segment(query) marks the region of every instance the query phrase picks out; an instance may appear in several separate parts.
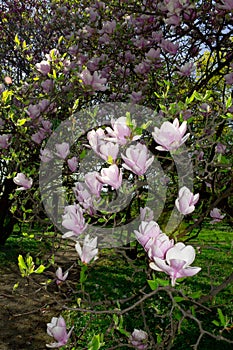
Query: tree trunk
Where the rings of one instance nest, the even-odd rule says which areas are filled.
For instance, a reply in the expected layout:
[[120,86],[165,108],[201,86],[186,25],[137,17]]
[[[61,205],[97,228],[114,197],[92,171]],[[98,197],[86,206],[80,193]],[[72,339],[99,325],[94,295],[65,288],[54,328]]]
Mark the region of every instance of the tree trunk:
[[9,194],[12,193],[12,192],[15,187],[14,183],[13,183],[12,179],[5,179],[4,182],[4,186],[2,186],[3,190],[2,198],[0,200],[0,246],[4,245],[8,237],[12,234],[13,228],[15,224],[17,221],[14,217],[12,213],[10,211],[11,202],[9,199]]

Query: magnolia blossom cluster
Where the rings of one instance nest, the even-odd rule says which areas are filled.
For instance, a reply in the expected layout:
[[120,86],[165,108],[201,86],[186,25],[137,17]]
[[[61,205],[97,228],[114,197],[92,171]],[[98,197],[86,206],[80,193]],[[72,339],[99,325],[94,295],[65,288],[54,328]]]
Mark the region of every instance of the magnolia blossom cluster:
[[[139,142],[140,135],[134,133],[135,127],[132,131],[129,124],[135,125],[135,121],[129,122],[126,116],[111,120],[111,127],[107,126],[105,129],[99,128],[88,132],[87,137],[91,149],[108,164],[108,167],[104,167],[99,171],[88,172],[85,176],[84,182],[77,182],[73,189],[78,205],[68,206],[64,215],[62,225],[70,230],[62,237],[76,239],[86,228],[84,216],[85,213],[92,216],[96,214],[98,204],[101,200],[101,193],[105,184],[115,190],[119,190],[123,182],[123,173],[125,169],[140,177],[145,175],[148,169],[154,161],[154,155],[151,156],[145,144]],[[160,128],[155,127],[152,135],[159,146],[156,148],[160,150],[173,151],[180,147],[186,140],[190,134],[185,135],[187,124],[185,120],[180,127],[178,119],[175,119],[173,123],[167,121],[162,124]],[[176,203],[178,210],[185,215],[192,212],[198,199],[199,195],[193,196],[187,188],[183,188],[180,193]],[[57,144],[55,154],[60,158],[66,160],[69,154],[69,144],[64,142],[61,144]],[[51,155],[48,150],[44,149],[41,153],[41,159],[44,161],[50,161]],[[68,164],[70,168],[75,169],[77,165],[77,159],[74,157],[68,160]],[[130,146],[126,147],[129,141],[133,141]],[[121,155],[121,165],[119,165],[119,158]],[[123,152],[120,153],[120,147],[123,147]]]
[[65,142],[63,142],[59,144],[55,144],[55,148],[53,152],[46,148],[40,150],[40,157],[41,161],[47,163],[51,161],[54,157],[58,157],[58,158],[63,160],[67,162],[68,168],[69,168],[71,172],[75,172],[77,169],[78,165],[78,161],[76,156],[69,158],[68,157],[70,153],[70,147],[69,143]]
[[[108,185],[117,190],[122,186],[123,176],[123,169],[128,170],[138,176],[144,175],[154,159],[154,156],[150,156],[147,147],[143,144],[139,142],[133,143],[126,149],[125,153],[121,153],[122,167],[120,168],[117,161],[120,146],[125,146],[129,140],[138,139],[138,135],[133,135],[132,131],[128,125],[126,117],[122,117],[116,120],[112,120],[112,128],[108,127],[104,130],[100,128],[89,132],[87,136],[90,146],[95,153],[107,162],[110,166],[102,168],[100,172],[95,171],[86,173],[84,183],[78,182],[73,190],[79,204],[70,205],[65,208],[62,225],[69,230],[62,238],[70,238],[76,241],[80,234],[84,232],[87,226],[85,219],[85,212],[93,216],[96,212],[95,206],[101,198],[101,192],[104,185]],[[180,242],[176,243],[160,230],[159,226],[153,219],[153,213],[148,207],[141,210],[141,223],[138,231],[135,231],[137,239],[144,248],[147,253],[150,260],[150,265],[154,270],[163,271],[171,277],[172,284],[174,287],[177,278],[192,276],[199,272],[201,268],[189,266],[193,263],[195,256],[195,252],[193,246],[186,246]],[[168,122],[164,122],[159,130],[156,126],[152,135],[159,146],[156,148],[162,151],[174,151],[184,143],[189,135],[185,135],[187,127],[186,121],[179,127],[179,122],[176,118],[173,123]],[[179,190],[179,195],[175,203],[178,210],[181,214],[186,215],[194,211],[196,203],[198,202],[199,194],[194,194],[185,186]],[[78,241],[75,247],[82,261],[87,263],[97,256],[97,238],[91,240],[88,235],[86,236],[82,248]],[[64,160],[68,155],[69,151],[69,147],[65,144],[57,145],[57,155]]]
[[172,286],[176,285],[176,279],[196,275],[202,268],[189,266],[193,263],[195,257],[195,249],[190,245],[186,246],[183,242],[174,243],[173,239],[170,240],[168,236],[162,232],[158,224],[153,219],[153,213],[150,208],[141,209],[141,223],[138,230],[134,231],[138,241],[143,247],[147,253],[150,260],[150,267],[155,270],[164,272],[170,276]]

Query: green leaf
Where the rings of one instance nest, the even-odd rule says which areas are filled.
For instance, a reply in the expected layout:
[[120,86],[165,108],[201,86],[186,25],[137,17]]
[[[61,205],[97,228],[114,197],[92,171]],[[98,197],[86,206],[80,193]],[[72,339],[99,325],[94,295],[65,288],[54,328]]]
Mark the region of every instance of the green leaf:
[[155,96],[159,98],[161,98],[161,96],[156,92],[154,92]]
[[118,330],[119,332],[127,337],[130,337],[130,333],[125,330],[126,329],[120,328]]
[[180,321],[183,315],[181,311],[176,308],[173,313],[174,318],[178,321]]
[[193,293],[188,297],[195,299],[197,299],[201,297],[202,293],[202,291],[197,291]]
[[130,112],[126,112],[126,125],[130,128],[132,129],[134,126],[134,125],[131,118]]
[[169,281],[168,280],[164,280],[159,278],[158,278],[151,280],[147,280],[147,281],[149,285],[152,290],[156,290],[159,286],[167,286],[169,285]]
[[81,161],[84,157],[85,159],[86,154],[86,150],[85,149],[83,150],[82,151],[79,156],[79,157]]
[[141,125],[141,129],[144,130],[146,129],[151,125],[152,121],[151,120],[146,123],[144,123]]
[[52,77],[55,79],[57,79],[57,77],[56,70],[54,68],[53,71]]
[[21,118],[23,119],[18,119],[16,125],[18,126],[22,126],[26,123],[27,119],[25,118]]
[[193,103],[193,101],[195,97],[195,93],[193,93],[190,97],[186,97],[185,103],[188,104],[190,104],[192,101]]
[[25,39],[22,44],[22,47],[24,51],[27,47],[27,46]]
[[31,267],[33,264],[33,258],[29,255],[27,255],[26,260],[27,267]]
[[226,320],[224,315],[223,314],[221,309],[219,308],[217,308],[218,315],[222,326],[224,327],[226,323]]
[[103,334],[97,334],[99,335],[94,335],[91,341],[92,342],[89,342],[88,346],[88,350],[97,350],[101,348],[104,344],[103,339]]
[[59,46],[64,38],[63,36],[60,36],[58,40],[58,44]]
[[195,309],[194,306],[191,306],[190,309],[193,316],[196,317]]
[[179,296],[175,296],[174,299],[177,303],[180,302],[184,301],[185,299],[184,298]]
[[20,256],[19,254],[18,259],[18,264],[20,272],[22,277],[24,277],[28,275],[28,271],[27,273],[28,270],[24,260],[21,254]]
[[74,102],[72,109],[74,111],[76,111],[77,107],[78,109],[79,103],[79,99],[76,99]]
[[215,320],[211,322],[213,323],[213,324],[219,327],[220,325],[218,321]]
[[19,255],[18,258],[18,264],[20,268],[25,269],[27,268],[23,258],[22,255]]
[[2,101],[3,103],[7,103],[10,99],[13,94],[13,92],[9,90],[4,90],[6,91],[3,91],[1,95],[2,97]]
[[203,99],[206,101],[211,99],[210,98],[212,94],[212,90],[207,90]]
[[44,265],[40,265],[34,272],[38,274],[43,273],[44,269],[45,271],[45,266]]
[[226,102],[226,107],[227,109],[232,106],[232,98],[230,95]]
[[118,326],[119,321],[119,317],[115,314],[113,314],[113,319],[115,326]]
[[18,34],[16,34],[14,40],[17,46],[20,46],[20,41],[18,37]]
[[14,284],[13,289],[13,293],[19,286],[19,282],[18,282]]
[[203,96],[195,90],[193,94],[196,100],[203,101]]

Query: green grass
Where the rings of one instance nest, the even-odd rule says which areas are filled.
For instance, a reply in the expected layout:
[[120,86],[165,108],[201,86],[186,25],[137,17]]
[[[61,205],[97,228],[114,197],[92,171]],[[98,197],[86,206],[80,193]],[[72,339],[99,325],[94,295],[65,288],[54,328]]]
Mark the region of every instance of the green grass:
[[3,266],[8,266],[6,265],[17,263],[18,256],[19,254],[24,255],[28,253],[33,256],[37,256],[42,257],[44,253],[51,248],[51,244],[49,240],[39,239],[35,239],[34,234],[30,235],[16,235],[14,234],[8,238],[4,246],[0,246],[0,265]]
[[[126,259],[121,255],[109,250],[102,252],[99,260],[89,269],[87,282],[85,284],[85,289],[92,303],[83,300],[83,307],[91,307],[96,310],[102,310],[118,308],[124,309],[132,304],[146,293],[151,292],[147,282],[147,262],[140,248],[139,255],[142,259],[131,261]],[[232,250],[233,232],[227,227],[219,227],[207,225],[201,232],[197,238],[187,243],[195,246],[197,253],[194,265],[202,268],[201,272],[192,278],[187,278],[180,282],[176,289],[181,290],[188,295],[200,290],[202,295],[208,295],[212,288],[221,284],[232,271]],[[119,342],[127,344],[127,338],[118,331],[113,325],[113,315],[94,315],[86,313],[85,315],[72,311],[70,315],[75,325],[76,334],[90,322],[84,336],[79,338],[77,350],[81,346],[85,347],[86,341],[90,339],[93,334],[106,333],[105,340],[106,344],[102,349],[107,349],[114,346]],[[146,323],[155,339],[160,336],[164,338],[169,330],[169,317],[163,317],[171,307],[171,302],[166,293],[162,292],[143,303]],[[204,329],[217,335],[224,327],[217,327],[211,322],[219,319],[217,309],[221,308],[224,315],[230,319],[233,314],[233,304],[232,300],[233,290],[232,285],[230,285],[205,304],[210,311],[200,308],[194,311],[197,318],[201,320]],[[183,322],[174,342],[172,349],[186,350],[191,349],[198,339],[199,331],[197,324],[189,320]],[[123,316],[123,328],[131,333],[134,328],[145,329],[140,307],[136,307]],[[216,349],[230,350],[233,346],[223,341],[217,341],[205,335],[199,345],[199,350]],[[179,304],[187,311],[192,310],[193,306],[192,302],[185,301]],[[118,304],[117,300],[130,298],[137,294],[136,298],[124,303]],[[223,331],[225,337],[233,339],[230,333]],[[159,278],[167,278],[161,273],[155,273]],[[179,311],[173,313],[179,320]],[[101,300],[102,304],[95,306]]]

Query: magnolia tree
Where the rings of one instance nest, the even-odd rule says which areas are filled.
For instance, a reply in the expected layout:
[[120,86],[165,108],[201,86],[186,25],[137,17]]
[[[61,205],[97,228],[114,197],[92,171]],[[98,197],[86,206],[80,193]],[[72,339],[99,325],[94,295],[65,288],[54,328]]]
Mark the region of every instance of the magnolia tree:
[[[170,303],[166,326],[161,328],[158,345],[148,325],[145,330],[135,329],[131,335],[119,325],[125,310],[111,311],[115,316],[114,327],[124,333],[132,347],[138,349],[170,347],[184,319],[190,319],[199,326],[200,336],[195,344],[196,349],[205,333],[217,339],[223,337],[204,330],[197,316],[182,306],[177,306],[177,298],[187,298],[176,287],[177,279],[196,275],[201,268],[190,266],[195,258],[195,247],[185,243],[199,233],[204,221],[232,223],[232,182],[231,178],[232,144],[232,108],[231,87],[233,83],[232,26],[233,1],[208,2],[202,1],[66,1],[55,0],[39,2],[2,1],[2,28],[1,35],[2,67],[0,131],[0,197],[1,206],[0,221],[0,244],[4,244],[12,232],[16,223],[24,222],[38,226],[43,231],[51,230],[60,232],[63,240],[72,239],[80,259],[80,285],[84,297],[87,266],[98,254],[97,241],[100,247],[124,247],[128,255],[136,257],[142,245],[151,270],[168,275],[172,283],[154,278],[149,283],[152,291],[137,301],[134,307],[164,292]],[[71,334],[67,333],[64,318],[60,316],[48,323],[48,332],[57,342],[47,346],[58,347],[66,344]],[[58,287],[68,278],[69,270],[63,272],[60,266],[55,272]],[[85,304],[74,310],[95,313],[94,309],[85,308]],[[102,346],[104,341],[100,336],[92,339]],[[231,276],[217,290],[221,291],[231,280]],[[181,316],[174,318],[173,310],[178,308]],[[142,317],[147,324],[142,305]],[[79,241],[84,237],[83,246]]]

